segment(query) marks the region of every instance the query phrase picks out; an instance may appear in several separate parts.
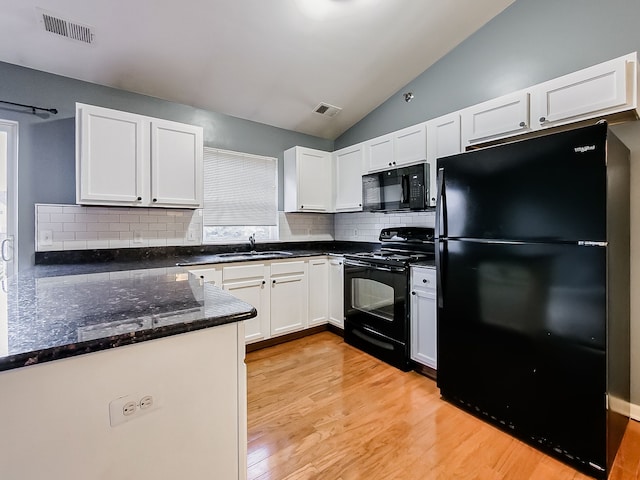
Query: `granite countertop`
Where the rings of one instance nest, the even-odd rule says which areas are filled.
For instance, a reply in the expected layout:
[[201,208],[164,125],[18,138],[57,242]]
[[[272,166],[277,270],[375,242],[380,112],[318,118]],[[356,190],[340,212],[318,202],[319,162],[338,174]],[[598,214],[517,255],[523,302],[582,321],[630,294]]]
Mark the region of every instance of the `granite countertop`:
[[257,316],[256,309],[213,285],[203,284],[179,266],[130,270],[114,269],[110,271],[90,272],[87,265],[79,265],[76,274],[72,274],[73,265],[52,267],[54,271],[67,270],[63,275],[41,275],[47,268],[37,267],[8,279],[8,312],[5,341],[0,344],[0,371],[26,366],[187,332],[248,319]]
[[61,252],[40,252],[36,254],[36,265],[4,281],[7,287],[8,315],[5,322],[0,321],[0,371],[46,362],[252,318],[257,315],[255,308],[213,285],[202,283],[186,271],[188,266],[255,260],[288,259],[375,249],[375,244],[348,242],[319,242],[308,244],[296,244],[295,248],[283,243],[262,246],[259,256],[240,249],[236,251],[223,247],[127,249]]

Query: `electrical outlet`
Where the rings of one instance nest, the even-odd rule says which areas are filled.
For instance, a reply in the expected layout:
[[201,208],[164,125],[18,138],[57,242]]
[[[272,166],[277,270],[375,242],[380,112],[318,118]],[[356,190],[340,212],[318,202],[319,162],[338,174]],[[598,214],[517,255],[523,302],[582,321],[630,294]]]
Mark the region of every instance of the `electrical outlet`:
[[356,237],[358,236],[358,231],[359,230],[355,229],[353,231],[353,236]]
[[134,231],[133,234],[133,243],[142,243],[143,241],[143,235],[142,231]]
[[157,395],[147,394],[133,394],[120,397],[114,400],[109,403],[109,408],[110,424],[113,427],[140,417],[142,415],[158,409],[160,406]]
[[190,241],[196,241],[196,234],[195,230],[190,228],[187,232],[187,240]]
[[50,246],[53,244],[52,235],[52,231],[50,230],[41,230],[40,233],[40,245],[45,246]]

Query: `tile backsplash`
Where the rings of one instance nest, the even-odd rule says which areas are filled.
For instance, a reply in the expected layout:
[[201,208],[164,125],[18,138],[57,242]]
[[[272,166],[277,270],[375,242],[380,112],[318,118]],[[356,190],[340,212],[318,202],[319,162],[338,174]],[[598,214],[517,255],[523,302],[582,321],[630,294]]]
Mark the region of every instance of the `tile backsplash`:
[[202,221],[201,210],[177,209],[110,207],[67,205],[35,204],[36,230],[36,251],[48,251],[146,247],[161,246],[200,245],[202,236]]
[[[202,244],[202,210],[180,209],[109,207],[67,205],[35,204],[36,230],[36,251],[50,251],[192,245]],[[289,213],[279,212],[279,241],[293,242],[298,241],[350,241],[377,242],[379,233],[382,228],[394,226],[434,226],[435,212],[391,213],[387,214],[362,212],[331,214]]]
[[435,223],[435,212],[429,211],[427,212],[378,213],[364,212],[344,213],[336,214],[334,220],[334,239],[338,241],[351,241],[378,242],[380,230],[384,228],[399,226],[415,226],[434,227]]

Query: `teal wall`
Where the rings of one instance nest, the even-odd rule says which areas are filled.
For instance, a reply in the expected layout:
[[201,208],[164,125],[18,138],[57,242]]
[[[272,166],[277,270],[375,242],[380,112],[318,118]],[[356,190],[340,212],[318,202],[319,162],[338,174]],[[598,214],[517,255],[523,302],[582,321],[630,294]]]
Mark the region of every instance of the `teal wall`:
[[[270,156],[279,157],[279,185],[282,186],[282,170],[283,152],[292,146],[299,145],[331,151],[334,145],[331,141],[188,106],[59,76],[0,62],[0,100],[58,109],[58,115],[34,115],[22,109],[0,104],[0,118],[19,122],[18,218],[19,264],[23,266],[33,264],[34,253],[35,203],[75,203],[75,103],[79,102],[128,111],[150,116],[204,126],[204,145],[225,149]],[[282,187],[279,191],[279,206],[283,204]]]
[[[397,92],[375,110],[337,139],[334,147],[341,148],[497,97],[640,49],[640,0],[517,0],[513,4],[414,80]],[[404,102],[402,92],[412,91],[416,97],[409,103]],[[420,45],[414,45],[415,57],[420,56]]]

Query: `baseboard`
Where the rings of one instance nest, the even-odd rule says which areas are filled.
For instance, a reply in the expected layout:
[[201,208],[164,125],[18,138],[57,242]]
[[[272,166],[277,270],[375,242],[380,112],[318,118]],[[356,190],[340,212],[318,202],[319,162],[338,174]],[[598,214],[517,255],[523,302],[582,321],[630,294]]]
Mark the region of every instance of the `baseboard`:
[[631,403],[630,408],[630,415],[631,419],[640,422],[640,405]]
[[246,353],[273,346],[293,340],[328,330],[328,325],[324,324],[294,332],[292,333],[279,336],[246,345]]

